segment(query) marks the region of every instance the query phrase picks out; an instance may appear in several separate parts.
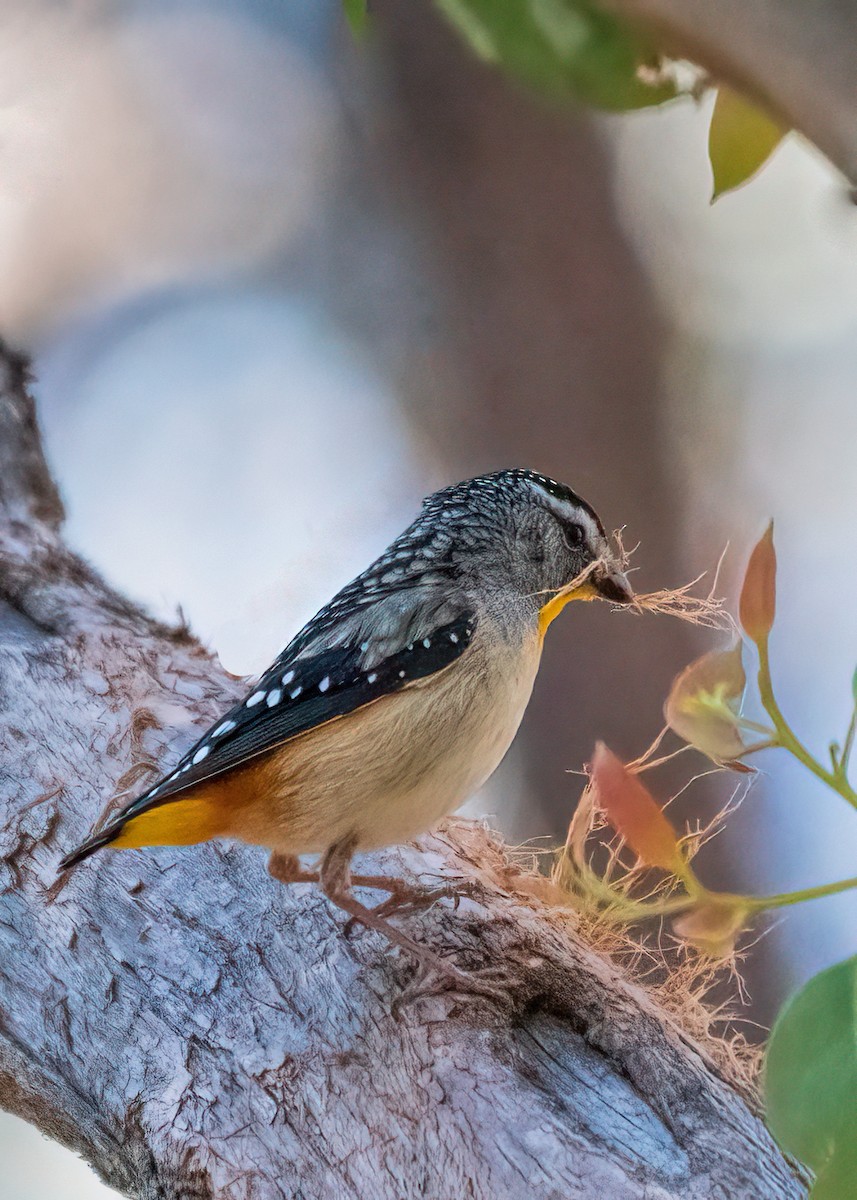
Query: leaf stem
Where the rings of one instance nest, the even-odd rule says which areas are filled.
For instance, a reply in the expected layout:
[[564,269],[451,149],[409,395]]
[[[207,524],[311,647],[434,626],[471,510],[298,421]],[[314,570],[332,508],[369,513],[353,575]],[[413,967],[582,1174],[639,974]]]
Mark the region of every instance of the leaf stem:
[[857,888],[857,877],[852,877],[840,881],[799,890],[762,897],[743,897],[746,906],[753,912],[758,912],[770,909],[783,907],[814,899],[821,898]]
[[847,782],[847,773],[850,756],[852,751],[857,731],[857,704],[855,704],[839,759],[838,770],[841,778]]
[[771,675],[767,636],[757,642],[759,661],[758,683],[761,701],[773,723],[779,745],[788,751],[813,774],[843,798],[857,810],[857,794],[841,770],[828,770],[819,763],[793,732],[782,712],[774,695]]
[[736,717],[736,722],[742,729],[763,734],[769,737],[773,735],[774,731],[767,726],[749,719],[743,716]]

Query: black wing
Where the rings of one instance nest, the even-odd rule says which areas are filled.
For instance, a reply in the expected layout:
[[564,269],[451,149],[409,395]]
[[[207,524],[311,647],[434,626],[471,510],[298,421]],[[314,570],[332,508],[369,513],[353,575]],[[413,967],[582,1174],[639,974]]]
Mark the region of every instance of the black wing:
[[185,755],[171,773],[118,812],[105,827],[62,861],[61,868],[69,867],[108,842],[127,819],[170,800],[202,782],[225,773],[318,726],[345,715],[443,669],[456,660],[471,644],[476,622],[472,613],[465,613],[406,644],[379,661],[371,642],[333,646],[314,653],[290,654],[295,640],[258,682],[254,689],[211,727]]

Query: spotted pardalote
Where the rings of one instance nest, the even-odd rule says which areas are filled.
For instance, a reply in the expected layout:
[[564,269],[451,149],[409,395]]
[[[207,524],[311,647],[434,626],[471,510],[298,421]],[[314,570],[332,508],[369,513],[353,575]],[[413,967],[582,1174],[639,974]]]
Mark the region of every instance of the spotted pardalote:
[[[494,771],[513,739],[532,691],[547,626],[570,599],[601,597],[622,605],[633,595],[594,509],[566,486],[531,470],[509,469],[469,480],[428,496],[418,517],[364,573],[341,590],[297,635],[241,701],[221,716],[163,779],[127,805],[61,863],[65,869],[104,847],[118,849],[232,838],[270,848],[272,873],[287,881],[316,877],[301,868],[297,855],[321,853],[320,879],[327,894],[364,924],[380,924],[350,892],[349,863],[353,852],[409,840],[461,805]],[[570,591],[567,586],[588,571],[585,581]]]

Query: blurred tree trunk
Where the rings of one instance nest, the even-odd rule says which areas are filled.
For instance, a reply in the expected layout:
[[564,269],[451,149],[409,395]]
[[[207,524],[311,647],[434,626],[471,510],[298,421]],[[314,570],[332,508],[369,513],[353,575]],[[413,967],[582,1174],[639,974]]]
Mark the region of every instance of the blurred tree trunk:
[[473,966],[503,966],[509,1002],[503,1007],[448,997],[422,1001],[394,1019],[391,1006],[411,965],[373,935],[344,936],[341,919],[314,888],[280,886],[267,876],[262,854],[248,847],[209,846],[101,855],[58,882],[55,864],[87,831],[106,793],[175,758],[241,690],[185,629],[159,625],[112,590],[60,540],[61,506],[41,454],[22,361],[0,354],[0,889],[0,1102],[85,1156],[107,1183],[141,1200],[407,1200],[575,1198],[717,1200],[799,1197],[804,1191],[755,1114],[707,1057],[648,998],[578,937],[567,914],[541,906],[526,879],[481,826],[458,822],[413,848],[388,855],[394,870],[475,879],[477,899],[435,909],[410,922],[416,934]]
[[[681,500],[663,450],[661,372],[664,331],[652,292],[621,231],[613,207],[607,156],[592,121],[583,113],[551,107],[475,59],[429,5],[402,0],[380,0],[374,7],[381,51],[393,78],[397,103],[383,108],[383,177],[406,189],[430,224],[435,274],[442,296],[443,333],[431,346],[431,358],[404,383],[415,401],[415,420],[425,422],[458,476],[520,463],[562,478],[591,501],[611,527],[627,524],[628,544],[643,543],[634,561],[639,589],[679,582],[676,544]],[[556,835],[566,826],[578,791],[565,772],[580,768],[598,736],[631,758],[655,735],[671,677],[693,656],[696,640],[676,622],[617,621],[601,606],[580,606],[551,630],[550,643],[522,732],[529,784],[526,809],[506,826],[514,836]]]

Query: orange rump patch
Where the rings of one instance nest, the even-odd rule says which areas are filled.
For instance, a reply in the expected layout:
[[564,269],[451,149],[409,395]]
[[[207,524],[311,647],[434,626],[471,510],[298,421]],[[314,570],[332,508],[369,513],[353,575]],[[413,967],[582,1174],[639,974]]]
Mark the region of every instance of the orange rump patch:
[[109,845],[115,848],[134,848],[156,845],[188,845],[206,841],[226,833],[227,822],[222,807],[204,798],[191,797],[184,799],[179,798],[164,803],[129,819]]

